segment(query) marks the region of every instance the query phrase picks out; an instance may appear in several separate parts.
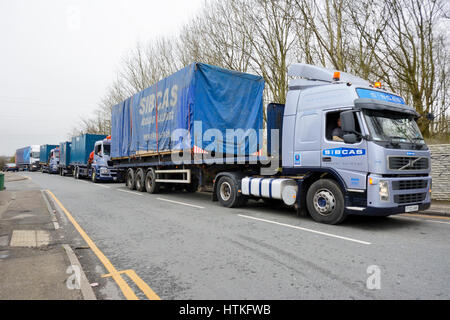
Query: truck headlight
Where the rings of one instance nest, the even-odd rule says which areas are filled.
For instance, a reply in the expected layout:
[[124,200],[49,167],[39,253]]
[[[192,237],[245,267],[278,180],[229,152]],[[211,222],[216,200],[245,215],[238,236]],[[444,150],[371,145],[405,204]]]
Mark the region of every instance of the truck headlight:
[[379,183],[379,190],[380,200],[383,201],[389,201],[389,186],[388,181],[382,180],[380,180]]
[[101,167],[100,170],[100,174],[108,174],[108,169],[105,167]]

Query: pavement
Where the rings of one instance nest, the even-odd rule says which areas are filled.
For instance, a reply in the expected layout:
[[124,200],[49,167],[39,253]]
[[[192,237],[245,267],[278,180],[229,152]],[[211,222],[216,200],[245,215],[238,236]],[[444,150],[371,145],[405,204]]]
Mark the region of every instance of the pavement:
[[422,213],[431,215],[444,216],[450,216],[450,202],[448,201],[442,201],[432,200],[431,207],[427,210],[422,212]]
[[[225,208],[212,201],[209,193],[162,192],[152,195],[130,190],[120,183],[95,184],[90,181],[39,173],[19,173],[29,179],[7,183],[10,192],[45,190],[64,238],[59,242],[69,244],[83,268],[89,283],[97,283],[93,290],[98,299],[277,299],[450,299],[450,258],[448,254],[450,239],[450,217],[416,214],[397,215],[387,218],[352,216],[339,226],[319,224],[306,217],[297,217],[294,210],[281,207],[269,207],[260,201],[251,201],[246,207],[233,209]],[[57,239],[52,234],[50,242]]]
[[[77,264],[77,260],[74,256],[71,248],[65,243],[56,218],[48,204],[45,194],[37,189],[20,190],[22,188],[8,188],[11,183],[28,181],[28,179],[17,174],[7,173],[5,177],[6,190],[0,191],[0,300],[81,300],[87,298],[96,298],[93,294],[86,293],[86,279],[81,280],[82,271]],[[82,282],[84,292],[80,289]]]

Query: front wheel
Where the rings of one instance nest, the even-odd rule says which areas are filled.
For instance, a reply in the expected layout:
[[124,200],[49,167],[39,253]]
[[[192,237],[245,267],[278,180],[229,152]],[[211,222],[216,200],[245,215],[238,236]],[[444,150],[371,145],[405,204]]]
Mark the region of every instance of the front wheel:
[[96,171],[94,168],[92,174],[91,178],[93,183],[97,183],[98,181],[97,174],[96,176]]
[[337,224],[342,222],[346,217],[344,205],[344,197],[340,187],[334,180],[326,179],[322,179],[313,183],[308,190],[306,199],[308,211],[313,219],[318,222],[329,224]]

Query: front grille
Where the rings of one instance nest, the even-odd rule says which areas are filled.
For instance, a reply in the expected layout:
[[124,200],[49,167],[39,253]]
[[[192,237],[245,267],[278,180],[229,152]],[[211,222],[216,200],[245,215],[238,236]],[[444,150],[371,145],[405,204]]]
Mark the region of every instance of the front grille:
[[394,190],[401,190],[418,189],[422,189],[427,187],[428,180],[405,180],[403,181],[396,181],[392,182],[393,191]]
[[429,162],[428,158],[420,157],[389,157],[389,169],[394,170],[421,170],[428,169],[429,167]]
[[394,199],[395,203],[402,204],[409,203],[413,203],[420,202],[424,200],[426,196],[426,193],[418,193],[414,194],[408,194],[394,195]]

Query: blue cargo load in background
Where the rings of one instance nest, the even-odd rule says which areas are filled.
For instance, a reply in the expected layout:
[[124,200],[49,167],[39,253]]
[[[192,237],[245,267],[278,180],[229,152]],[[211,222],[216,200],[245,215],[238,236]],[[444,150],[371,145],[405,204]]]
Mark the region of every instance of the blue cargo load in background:
[[77,164],[78,165],[85,165],[88,163],[89,155],[94,149],[95,142],[106,138],[106,135],[89,134],[85,134],[80,136],[74,137],[72,138],[70,160],[71,165]]
[[[200,63],[193,63],[150,87],[134,95],[112,108],[111,133],[111,154],[113,158],[126,157],[137,154],[166,152],[175,150],[200,148],[210,151],[214,150],[224,153],[228,150],[236,154],[259,151],[262,146],[262,139],[260,131],[263,127],[263,97],[264,81],[262,77],[224,69],[218,67]],[[249,139],[232,138],[239,141],[226,141],[226,129],[242,129],[245,134],[250,129],[255,129],[257,142],[254,146],[249,146]],[[209,129],[215,129],[221,132],[223,139],[219,141],[212,141],[207,138],[203,142],[203,134]],[[181,143],[182,130],[189,134],[189,138]]]
[[60,150],[60,160],[59,164],[62,166],[67,166],[70,164],[71,146],[71,142],[67,141],[68,142],[61,142],[59,146]]
[[24,165],[29,165],[30,163],[30,156],[31,148],[32,147],[28,146],[16,150],[15,158],[15,162],[17,166]]
[[48,162],[51,150],[58,147],[58,145],[51,145],[47,144],[45,145],[41,145],[40,148],[40,163],[43,164],[47,164]]

